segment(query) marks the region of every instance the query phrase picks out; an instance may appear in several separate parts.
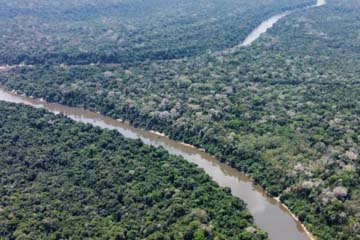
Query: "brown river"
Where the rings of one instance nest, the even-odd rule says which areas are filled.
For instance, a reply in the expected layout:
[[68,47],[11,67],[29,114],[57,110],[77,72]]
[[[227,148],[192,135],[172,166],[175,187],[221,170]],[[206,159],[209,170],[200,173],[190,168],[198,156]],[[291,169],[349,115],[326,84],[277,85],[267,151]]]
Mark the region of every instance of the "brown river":
[[291,213],[283,205],[273,198],[267,195],[261,187],[254,185],[252,180],[244,174],[219,161],[205,152],[188,145],[175,141],[171,140],[167,137],[156,133],[134,128],[127,124],[100,114],[79,108],[68,107],[59,104],[47,103],[41,100],[23,96],[0,89],[0,101],[26,104],[38,108],[44,108],[56,114],[61,113],[78,122],[87,123],[103,128],[116,130],[126,137],[132,139],[140,139],[146,144],[158,147],[163,146],[169,153],[180,156],[201,168],[215,181],[221,186],[230,188],[233,195],[238,197],[246,203],[249,210],[254,218],[255,222],[259,227],[267,232],[271,240],[306,240],[311,239],[311,237],[301,223],[294,218]]
[[[18,95],[14,93],[8,92],[0,88],[0,101],[4,101],[24,104],[39,108],[44,108],[56,114],[61,113],[78,122],[88,123],[103,128],[116,130],[126,137],[132,139],[140,139],[146,144],[158,147],[162,147],[172,154],[180,156],[201,168],[216,182],[223,187],[229,187],[233,195],[238,197],[246,203],[248,209],[254,218],[255,224],[268,233],[270,239],[275,240],[305,240],[314,239],[306,229],[286,207],[277,200],[269,196],[261,187],[254,184],[252,180],[243,173],[224,164],[208,154],[191,146],[175,141],[171,140],[167,137],[160,134],[135,128],[125,123],[104,116],[100,114],[79,108],[74,108],[52,103],[47,103],[41,100]],[[241,44],[231,49],[232,50],[241,47],[250,45],[278,21],[294,11],[289,11],[273,16],[259,25]],[[309,8],[324,6],[326,4],[326,0],[317,0],[317,3]],[[10,70],[12,66],[0,66],[0,71]]]

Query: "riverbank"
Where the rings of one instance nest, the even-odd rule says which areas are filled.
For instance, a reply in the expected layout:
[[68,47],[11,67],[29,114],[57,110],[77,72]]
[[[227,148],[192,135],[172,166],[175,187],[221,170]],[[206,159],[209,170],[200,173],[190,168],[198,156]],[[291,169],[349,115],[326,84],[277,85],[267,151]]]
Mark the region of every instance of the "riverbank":
[[[164,133],[153,131],[149,133],[156,135],[156,141],[152,141],[153,136],[149,135],[142,130],[137,130],[128,126],[122,125],[118,126],[112,123],[109,119],[101,117],[100,114],[94,115],[87,111],[84,112],[84,115],[89,115],[89,118],[85,121],[82,116],[76,115],[80,111],[77,109],[69,112],[70,116],[77,121],[81,121],[92,124],[97,124],[101,127],[108,127],[115,128],[124,134],[124,136],[132,138],[133,137],[140,138],[152,145],[157,146],[163,146],[171,153],[182,156],[202,168],[212,177],[217,181],[219,185],[231,188],[234,195],[244,200],[248,204],[250,211],[254,217],[258,225],[274,236],[273,239],[295,239],[294,236],[302,237],[302,233],[296,232],[293,227],[300,227],[305,234],[310,239],[315,239],[307,229],[289,209],[286,205],[280,202],[285,210],[285,216],[282,215],[281,210],[275,210],[285,224],[279,222],[279,226],[274,226],[274,222],[271,216],[274,212],[275,205],[270,202],[275,201],[278,203],[280,201],[272,197],[258,186],[254,186],[252,179],[227,165],[219,162],[213,157],[206,154],[203,149],[198,149],[192,145],[183,142],[171,143],[171,140]],[[43,101],[34,99],[33,105],[49,107],[55,107]],[[290,229],[288,235],[284,234],[284,238],[279,237],[275,234],[281,234],[285,225],[288,224]],[[15,66],[3,66],[2,71],[10,70]],[[322,6],[326,2],[319,0],[316,6]],[[57,110],[52,110],[59,112],[65,107],[57,105]],[[279,17],[271,26],[266,28],[265,32],[280,19]],[[291,222],[286,215],[287,215],[295,222]],[[158,137],[162,137],[159,144]],[[260,37],[260,33],[254,40]],[[235,176],[236,183],[233,181]],[[261,209],[260,214],[258,209]],[[287,12],[285,16],[289,14]]]
[[301,227],[302,227],[309,238],[311,240],[317,240],[314,235],[310,232],[303,222],[300,221],[298,216],[295,215],[287,205],[280,200],[280,197],[274,197],[275,200],[284,208],[289,211],[289,212],[293,219],[301,223]]
[[[310,240],[317,240],[315,237],[309,230],[305,225],[304,223],[300,221],[298,216],[294,214],[288,206],[280,200],[280,197],[275,197],[265,190],[264,191],[264,192],[267,196],[272,198],[282,207],[288,211],[292,218],[297,222],[299,222],[301,227],[304,231],[309,239]],[[181,144],[188,147],[202,151],[206,153],[206,150],[202,149],[199,149],[194,146],[193,145],[182,142],[179,143]],[[150,130],[149,132],[150,132],[162,137],[169,138],[166,134],[159,132]],[[255,183],[254,179],[249,174],[245,173],[244,173],[251,181]]]
[[[269,197],[273,199],[282,207],[288,211],[292,218],[297,222],[299,222],[301,227],[304,231],[309,239],[310,240],[316,240],[315,236],[311,233],[305,225],[305,224],[300,221],[298,216],[295,215],[287,205],[280,200],[280,197],[275,197],[265,190],[263,190],[265,194]],[[148,132],[150,132],[160,137],[162,137],[170,139],[166,134],[156,131],[151,130]],[[187,147],[189,147],[200,151],[207,152],[203,149],[199,149],[194,146],[193,145],[182,142],[178,142],[181,144]],[[251,181],[255,183],[254,179],[248,174],[246,173],[244,173]]]
[[13,68],[15,67],[13,66],[0,66],[0,72],[4,71],[8,71],[12,69]]
[[268,233],[270,238],[276,240],[301,239],[312,239],[306,232],[299,221],[292,217],[292,213],[288,209],[281,207],[274,198],[270,197],[260,186],[254,184],[252,180],[243,173],[218,160],[212,156],[195,147],[190,144],[182,143],[171,140],[162,133],[146,131],[135,128],[127,124],[91,111],[80,108],[72,108],[58,104],[54,104],[4,91],[0,89],[0,100],[24,104],[44,108],[52,112],[56,113],[60,112],[66,116],[76,121],[91,124],[103,128],[118,130],[124,137],[132,139],[140,139],[146,144],[158,147],[162,147],[171,154],[181,156],[185,159],[201,168],[216,182],[221,186],[230,188],[233,195],[238,197],[246,203],[250,212],[258,226]]
[[[300,225],[310,240],[316,240],[315,236],[310,232],[303,222],[300,221],[298,216],[295,215],[287,205],[280,200],[280,197],[275,197],[265,190],[264,189],[264,193],[268,196],[272,198],[282,207],[288,211],[291,216],[295,221],[300,223]],[[170,139],[166,134],[156,131],[151,130],[148,132],[150,132],[160,137],[162,137]],[[206,152],[204,149],[199,149],[194,146],[193,145],[182,142],[179,143],[183,145],[194,149],[195,149]],[[244,173],[251,181],[255,183],[254,179],[248,174],[246,173]]]
[[290,10],[277,14],[264,21],[257,27],[240,43],[232,48],[226,49],[222,52],[226,54],[231,53],[233,53],[240,48],[250,46],[254,42],[275,25],[278,21],[287,16],[295,12],[312,8],[320,7],[325,5],[326,4],[326,0],[317,0],[316,4],[298,9]]
[[[294,220],[300,224],[301,228],[302,228],[309,239],[310,240],[317,240],[314,235],[310,232],[303,222],[300,221],[298,216],[295,215],[287,205],[280,200],[280,197],[275,197],[265,190],[263,190],[266,195],[271,198],[275,200],[277,204],[278,204],[287,211]],[[150,132],[160,137],[162,137],[170,139],[166,134],[156,131],[151,130],[148,132]],[[199,149],[194,146],[193,145],[182,142],[179,143],[187,147],[189,147],[200,151],[207,152],[203,149]],[[242,174],[244,174],[253,182],[255,183],[255,181],[249,174],[245,173]]]

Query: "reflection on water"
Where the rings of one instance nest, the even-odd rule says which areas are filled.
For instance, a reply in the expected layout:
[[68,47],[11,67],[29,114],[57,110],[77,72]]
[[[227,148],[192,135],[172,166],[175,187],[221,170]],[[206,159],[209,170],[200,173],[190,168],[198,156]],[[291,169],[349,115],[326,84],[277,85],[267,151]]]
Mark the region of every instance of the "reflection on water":
[[282,18],[290,14],[292,12],[288,11],[280,14],[278,14],[273,16],[267,20],[263,22],[246,37],[242,44],[240,44],[240,47],[244,46],[248,46],[252,44],[255,40],[259,38],[261,34],[265,33],[270,28],[277,22]]
[[317,0],[317,2],[315,6],[315,7],[319,7],[325,5],[326,4],[326,0]]
[[72,108],[56,104],[51,104],[34,99],[13,94],[0,89],[0,100],[9,102],[20,103],[39,108],[44,108],[54,113],[61,113],[78,122],[88,123],[103,128],[116,130],[126,137],[132,139],[140,139],[146,144],[157,147],[161,146],[172,154],[181,156],[188,161],[193,163],[205,170],[208,175],[221,186],[231,188],[232,194],[242,199],[247,205],[249,210],[253,216],[256,224],[268,233],[270,238],[274,240],[298,240],[309,239],[300,224],[291,217],[290,213],[272,198],[268,197],[260,187],[253,184],[251,180],[244,174],[219,161],[213,157],[206,153],[193,147],[185,145],[154,133],[134,128],[122,122],[79,108]]
[[[237,46],[236,46],[230,51],[233,51],[238,48],[241,47],[249,46],[250,45],[256,40],[264,33],[268,31],[268,29],[272,28],[274,24],[284,17],[296,11],[296,10],[292,11],[287,11],[273,16],[263,22],[250,33],[245,39],[242,43]],[[322,6],[326,4],[326,0],[317,0],[316,4],[306,8],[305,9],[313,8]]]

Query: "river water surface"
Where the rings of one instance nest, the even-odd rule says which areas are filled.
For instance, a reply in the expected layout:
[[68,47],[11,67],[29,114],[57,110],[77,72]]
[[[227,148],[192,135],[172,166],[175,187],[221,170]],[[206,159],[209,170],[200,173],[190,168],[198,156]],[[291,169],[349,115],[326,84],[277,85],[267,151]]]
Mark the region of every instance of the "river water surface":
[[[279,20],[298,10],[293,10],[291,11],[287,11],[273,16],[263,22],[250,33],[241,44],[240,44],[231,49],[233,50],[237,49],[236,48],[248,46],[250,45],[256,40],[264,33],[268,31],[268,29],[272,28]],[[318,7],[322,6],[326,4],[326,0],[317,0],[316,4],[313,5],[309,7],[303,8],[306,9],[311,8]]]
[[[19,95],[0,89],[0,100],[3,101],[24,104],[39,108],[44,108],[56,114],[61,113],[78,122],[87,123],[103,128],[117,130],[127,138],[134,139],[140,139],[146,144],[158,147],[162,147],[172,154],[180,156],[203,169],[215,181],[222,187],[229,187],[233,195],[238,197],[245,202],[257,225],[269,234],[270,239],[275,240],[309,240],[311,237],[302,224],[296,220],[289,210],[276,200],[268,196],[261,187],[254,185],[252,180],[244,174],[219,161],[205,152],[185,144],[171,140],[165,136],[160,135],[156,133],[135,128],[124,123],[81,108],[74,108],[52,103],[47,103],[43,101]],[[275,15],[262,23],[248,35],[246,39],[240,44],[230,50],[240,47],[249,46],[264,33],[282,18],[294,12],[295,11],[288,11]],[[310,7],[319,7],[326,4],[325,0],[317,0],[316,4]],[[10,66],[0,67],[0,71],[9,70]]]
[[106,117],[100,114],[79,108],[68,107],[59,104],[47,103],[41,100],[31,98],[19,95],[0,89],[0,101],[26,104],[38,108],[44,108],[56,114],[61,113],[70,118],[78,122],[87,123],[107,129],[113,129],[118,131],[127,138],[134,139],[140,139],[146,144],[158,147],[162,146],[170,153],[176,155],[181,156],[188,161],[195,164],[204,170],[215,181],[221,186],[230,188],[233,195],[238,197],[244,201],[258,226],[269,234],[270,239],[277,240],[306,240],[310,239],[306,233],[301,223],[294,219],[289,211],[280,203],[266,194],[261,187],[254,185],[251,179],[244,174],[219,161],[205,152],[188,145],[178,142],[169,139],[156,133],[135,128],[117,120]]

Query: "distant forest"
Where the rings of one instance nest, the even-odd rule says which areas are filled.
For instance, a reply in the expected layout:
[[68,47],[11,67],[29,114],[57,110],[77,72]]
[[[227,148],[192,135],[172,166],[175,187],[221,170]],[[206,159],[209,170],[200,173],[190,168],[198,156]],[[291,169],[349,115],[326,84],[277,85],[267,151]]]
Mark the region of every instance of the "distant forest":
[[198,1],[188,0],[102,0],[36,0],[25,1],[19,0],[0,0],[0,63],[17,64],[21,63],[32,64],[55,64],[122,63],[180,58],[234,46],[243,39],[258,24],[275,13],[311,4],[314,0],[219,0],[202,0]]
[[[122,43],[117,42],[115,48],[109,45],[109,51],[126,57],[125,63],[119,58],[114,62],[95,58],[100,64],[77,65],[78,45],[103,57],[102,42],[98,30],[108,31],[111,25],[114,32],[121,34],[122,28],[116,25],[124,22],[115,20],[113,26],[102,18],[70,20],[77,23],[76,34],[61,27],[56,32],[50,21],[43,33],[47,36],[33,43],[33,49],[25,49],[35,37],[27,33],[32,26],[25,27],[9,17],[0,22],[0,38],[2,42],[0,58],[3,63],[36,63],[37,67],[19,67],[8,72],[0,73],[0,83],[10,90],[70,106],[77,106],[100,112],[110,117],[128,120],[132,125],[165,133],[173,139],[183,141],[204,149],[222,161],[248,174],[274,196],[279,196],[319,240],[357,240],[360,235],[360,128],[360,2],[356,0],[328,0],[325,6],[298,11],[282,19],[271,29],[251,46],[239,49],[232,53],[214,52],[240,42],[251,28],[274,13],[308,3],[307,1],[230,1],[200,1],[195,3],[180,1],[174,12],[152,10],[140,17],[124,17],[135,26],[141,26],[123,43],[130,43],[142,35],[144,45],[134,51],[135,44],[130,44],[130,56],[120,54]],[[178,10],[195,18],[168,18],[164,23],[169,25],[158,30],[146,27],[161,26],[157,21],[164,18],[163,13],[175,14]],[[167,53],[158,55],[170,60],[157,61],[161,58],[148,56],[161,49]],[[41,25],[41,17],[30,18],[21,13],[15,19],[34,19]],[[56,54],[65,52],[74,54],[65,61]],[[18,46],[22,46],[13,51],[11,45],[14,39],[19,39]],[[57,36],[66,37],[67,41],[58,40],[59,45],[52,42]],[[12,1],[5,6],[14,9],[18,1]],[[77,7],[69,3],[59,8],[60,13],[62,8]],[[68,26],[60,19],[60,26]],[[200,5],[205,15],[193,13],[200,13]],[[33,9],[30,4],[23,9]],[[167,9],[160,4],[158,9]],[[116,14],[108,19],[117,19]],[[88,36],[97,36],[99,41]],[[75,5],[84,3],[76,0]],[[103,64],[109,62],[122,64]]]

